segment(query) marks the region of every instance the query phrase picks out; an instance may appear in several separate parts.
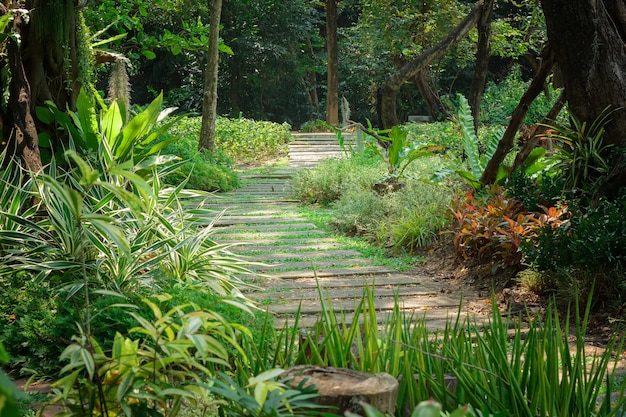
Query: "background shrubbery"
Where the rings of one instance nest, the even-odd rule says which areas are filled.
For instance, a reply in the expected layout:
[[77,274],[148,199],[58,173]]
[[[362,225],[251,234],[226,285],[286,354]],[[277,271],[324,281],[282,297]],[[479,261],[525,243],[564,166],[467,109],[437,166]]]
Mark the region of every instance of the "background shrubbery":
[[232,119],[222,117],[218,118],[216,126],[216,150],[212,153],[204,152],[198,152],[198,140],[200,132],[201,117],[187,117],[180,119],[177,123],[164,138],[176,137],[177,139],[166,147],[162,153],[177,155],[186,162],[178,170],[166,176],[166,181],[172,184],[179,184],[186,180],[188,188],[210,191],[229,191],[239,186],[238,178],[234,170],[235,164],[258,164],[268,159],[275,158],[286,154],[286,146],[291,139],[290,126],[285,123],[281,124],[265,121],[256,121],[244,118]]

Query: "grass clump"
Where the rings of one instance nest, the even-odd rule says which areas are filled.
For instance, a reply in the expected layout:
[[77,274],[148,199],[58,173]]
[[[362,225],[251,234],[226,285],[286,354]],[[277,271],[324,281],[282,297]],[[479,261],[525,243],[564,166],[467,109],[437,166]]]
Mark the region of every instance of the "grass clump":
[[294,191],[296,198],[307,204],[315,204],[330,208],[332,219],[328,222],[335,228],[350,236],[363,236],[373,243],[385,248],[392,248],[397,252],[414,250],[431,244],[448,222],[446,211],[452,195],[451,189],[443,186],[436,186],[420,181],[417,177],[428,177],[441,165],[442,157],[435,156],[413,161],[406,171],[407,175],[402,187],[397,192],[381,193],[374,191],[374,186],[386,173],[386,165],[370,149],[362,153],[354,154],[348,158],[322,161],[316,168],[300,171],[294,181]]

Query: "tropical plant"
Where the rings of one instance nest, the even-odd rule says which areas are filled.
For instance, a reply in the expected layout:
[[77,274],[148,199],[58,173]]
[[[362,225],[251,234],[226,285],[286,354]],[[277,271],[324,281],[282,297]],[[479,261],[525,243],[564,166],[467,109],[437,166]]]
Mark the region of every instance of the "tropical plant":
[[[83,334],[74,338],[75,342],[67,347],[60,358],[68,362],[61,372],[64,376],[52,385],[59,390],[52,404],[61,403],[75,416],[101,416],[136,415],[177,416],[185,400],[188,407],[210,404],[209,392],[199,385],[210,375],[214,375],[216,365],[221,369],[229,366],[229,354],[225,345],[239,349],[238,339],[243,335],[249,335],[246,328],[228,323],[213,311],[204,311],[194,304],[178,305],[166,312],[162,312],[157,302],[145,298],[142,302],[150,307],[154,318],[150,320],[130,311],[139,325],[128,332],[138,337],[132,339],[116,334],[110,353],[95,340]],[[160,300],[165,301],[170,297],[161,294]]]
[[566,191],[588,192],[593,191],[598,185],[602,178],[608,174],[610,169],[609,155],[612,145],[604,143],[605,126],[611,121],[610,117],[617,109],[612,110],[608,107],[597,116],[590,125],[579,120],[570,111],[569,118],[569,125],[561,125],[547,126],[550,130],[546,138],[553,139],[557,151],[553,155],[555,162],[554,168],[556,172],[561,172],[565,180]]
[[540,231],[545,228],[555,230],[568,225],[568,218],[569,214],[567,206],[544,208],[541,213],[527,212],[521,202],[513,198],[507,197],[504,189],[496,184],[486,189],[487,198],[476,198],[473,192],[469,192],[462,196],[457,196],[452,205],[452,213],[456,221],[453,240],[458,256],[463,260],[478,263],[488,261],[498,266],[519,268],[522,260],[522,247],[531,247],[536,244]]
[[219,397],[219,416],[226,416],[241,417],[245,416],[266,417],[276,417],[291,416],[295,417],[314,416],[323,416],[327,414],[319,410],[320,406],[311,401],[319,395],[313,386],[305,386],[304,380],[295,388],[290,388],[285,381],[276,380],[285,371],[279,368],[268,370],[249,379],[248,384],[244,387],[240,386],[225,373],[220,373],[219,378],[215,379],[212,385],[204,384],[203,387]]
[[[458,404],[467,404],[482,415],[531,417],[560,415],[577,416],[615,416],[626,404],[626,382],[620,376],[615,353],[623,351],[624,339],[612,338],[607,344],[607,349],[595,355],[590,353],[585,341],[591,303],[590,297],[585,311],[579,311],[577,302],[571,323],[567,312],[563,324],[556,308],[552,304],[542,316],[526,316],[524,324],[509,314],[505,320],[494,299],[488,324],[474,323],[472,319],[450,321],[442,331],[435,334],[429,331],[425,317],[418,317],[401,309],[399,298],[392,309],[380,322],[380,313],[376,307],[374,289],[365,288],[363,297],[350,317],[331,308],[327,296],[320,290],[325,300],[319,321],[300,344],[298,362],[323,366],[347,367],[369,373],[386,372],[401,379],[396,410],[411,410],[423,401],[432,398],[450,412],[457,412]],[[299,340],[290,335],[298,330],[288,330],[281,340]],[[455,377],[456,385],[447,385],[448,375]]]
[[369,128],[369,133],[375,133],[375,136],[365,142],[367,147],[374,150],[385,164],[389,173],[377,183],[381,183],[392,178],[397,181],[404,176],[405,171],[411,163],[420,158],[431,156],[437,151],[441,151],[443,147],[436,145],[417,143],[411,143],[407,140],[408,132],[402,126],[395,126],[389,130],[373,132],[370,124]]
[[[53,159],[48,173],[34,176],[24,184],[12,183],[11,187],[29,190],[37,204],[30,210],[31,201],[23,201],[20,210],[1,210],[0,215],[9,226],[0,232],[0,277],[14,274],[16,269],[33,272],[37,281],[51,285],[52,295],[74,306],[79,335],[61,356],[71,362],[61,371],[67,374],[56,384],[64,390],[58,398],[75,406],[72,411],[76,415],[129,415],[133,404],[141,408],[137,413],[155,412],[164,415],[175,415],[183,398],[195,398],[197,390],[171,386],[175,380],[186,381],[200,368],[206,374],[210,363],[224,367],[228,366],[229,356],[224,344],[237,349],[239,335],[248,333],[245,327],[232,325],[213,312],[201,310],[188,305],[177,305],[165,313],[146,300],[155,318],[152,322],[133,312],[136,308],[126,295],[149,294],[174,284],[212,293],[246,311],[246,301],[236,296],[240,276],[247,273],[246,264],[210,239],[215,213],[202,207],[207,194],[183,190],[184,182],[175,188],[163,188],[158,177],[171,168],[164,164],[172,159],[157,155],[163,141],[156,143],[160,110],[155,104],[151,106],[124,125],[121,112],[105,109],[92,131],[85,128],[89,120],[98,120],[89,109],[78,108],[82,116],[70,112],[74,124],[64,125],[71,136],[93,151],[84,158],[72,147],[65,152],[67,168],[62,170]],[[103,312],[94,310],[94,301],[105,297],[117,298],[118,302],[107,307],[129,310],[138,326],[131,331],[141,335],[141,341],[115,336],[113,348],[94,338],[93,322]],[[138,366],[129,372],[126,360]],[[146,389],[138,394],[133,389],[140,386]],[[107,377],[116,388],[107,387]],[[107,356],[111,348],[114,356]],[[115,379],[121,372],[123,379]]]

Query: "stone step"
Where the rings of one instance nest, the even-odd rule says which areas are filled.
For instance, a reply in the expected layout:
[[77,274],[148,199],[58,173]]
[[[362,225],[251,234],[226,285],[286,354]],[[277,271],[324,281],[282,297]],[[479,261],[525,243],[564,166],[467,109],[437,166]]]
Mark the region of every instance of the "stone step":
[[307,261],[291,262],[277,263],[260,266],[255,266],[251,269],[268,273],[271,271],[290,270],[298,270],[296,272],[307,272],[314,273],[322,268],[325,271],[332,272],[333,269],[338,268],[355,268],[362,267],[366,265],[372,265],[372,260],[361,258],[348,258],[344,259],[318,260],[318,259]]

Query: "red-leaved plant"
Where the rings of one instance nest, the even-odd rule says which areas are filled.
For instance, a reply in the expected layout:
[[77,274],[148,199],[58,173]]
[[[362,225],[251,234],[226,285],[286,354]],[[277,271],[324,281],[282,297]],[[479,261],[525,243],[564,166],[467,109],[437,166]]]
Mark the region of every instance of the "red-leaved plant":
[[555,228],[564,227],[568,221],[568,211],[566,206],[558,207],[542,207],[543,213],[537,212],[527,212],[521,202],[513,198],[507,197],[504,189],[496,184],[486,189],[487,198],[476,198],[473,192],[468,192],[462,195],[457,195],[452,205],[452,212],[456,221],[453,240],[457,254],[460,258],[473,264],[478,264],[490,262],[499,266],[513,268],[519,268],[522,263],[522,244],[536,241],[539,229],[546,227]]

